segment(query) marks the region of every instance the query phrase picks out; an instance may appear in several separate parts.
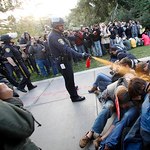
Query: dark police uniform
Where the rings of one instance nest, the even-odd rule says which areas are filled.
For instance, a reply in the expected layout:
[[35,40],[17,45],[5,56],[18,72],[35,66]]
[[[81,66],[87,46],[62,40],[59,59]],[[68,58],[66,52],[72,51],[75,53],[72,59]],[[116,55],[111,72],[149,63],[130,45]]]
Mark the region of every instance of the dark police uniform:
[[6,43],[4,47],[3,48],[3,49],[5,53],[5,57],[8,58],[6,57],[11,57],[17,65],[18,66],[20,70],[22,75],[23,75],[23,78],[21,82],[19,83],[18,88],[18,89],[22,89],[21,90],[25,88],[25,86],[26,84],[29,90],[30,90],[34,88],[34,87],[31,82],[30,77],[30,73],[24,64],[22,60],[22,58],[20,52],[12,46],[7,44]]
[[[17,87],[19,84],[18,82],[11,77],[9,73],[5,67],[4,63],[7,62],[8,62],[6,58],[1,56],[0,57],[0,73],[1,73],[0,76],[0,81],[3,77],[4,79],[4,77],[5,76],[10,83],[15,86]],[[4,76],[2,76],[1,75],[1,74],[4,75]]]
[[72,58],[82,58],[82,53],[78,53],[71,49],[71,48],[68,41],[58,32],[54,30],[52,30],[48,38],[48,42],[51,53],[55,59],[56,65],[60,73],[63,75],[65,82],[66,89],[67,89],[70,95],[70,97],[72,100],[73,101],[80,96],[77,93],[74,82],[74,78],[72,66]]

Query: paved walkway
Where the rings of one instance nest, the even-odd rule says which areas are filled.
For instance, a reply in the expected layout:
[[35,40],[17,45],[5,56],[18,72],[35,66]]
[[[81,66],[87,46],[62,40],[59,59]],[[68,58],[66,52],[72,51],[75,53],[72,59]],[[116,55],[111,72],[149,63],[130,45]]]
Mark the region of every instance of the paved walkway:
[[[37,121],[43,125],[38,128],[35,122],[35,130],[31,137],[32,140],[40,147],[44,150],[82,150],[79,146],[79,141],[87,132],[91,128],[98,113],[102,108],[96,97],[94,93],[88,93],[88,91],[92,86],[97,76],[97,72],[102,72],[109,75],[110,70],[108,65],[104,67],[93,69],[89,69],[88,71],[84,71],[74,74],[75,78],[75,84],[79,86],[78,94],[86,97],[86,100],[80,102],[72,103],[70,99],[67,91],[65,88],[64,81],[62,76],[40,81],[32,83],[38,87],[33,90],[28,92],[29,93],[24,93],[17,91],[26,108],[32,112]],[[91,141],[83,150],[95,150]],[[111,123],[112,119],[109,119],[105,130],[105,132]],[[149,57],[141,60],[146,60],[150,59]]]

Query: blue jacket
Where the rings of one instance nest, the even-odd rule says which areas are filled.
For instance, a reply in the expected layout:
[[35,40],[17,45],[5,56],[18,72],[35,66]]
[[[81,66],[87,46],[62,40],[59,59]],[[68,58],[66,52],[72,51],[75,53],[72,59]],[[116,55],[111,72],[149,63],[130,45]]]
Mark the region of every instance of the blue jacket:
[[132,128],[131,128],[129,132],[126,136],[124,140],[124,150],[142,150],[142,147],[147,145],[150,144],[150,106],[149,95],[148,93],[145,97],[145,99],[142,105],[141,114],[141,115],[134,124]]

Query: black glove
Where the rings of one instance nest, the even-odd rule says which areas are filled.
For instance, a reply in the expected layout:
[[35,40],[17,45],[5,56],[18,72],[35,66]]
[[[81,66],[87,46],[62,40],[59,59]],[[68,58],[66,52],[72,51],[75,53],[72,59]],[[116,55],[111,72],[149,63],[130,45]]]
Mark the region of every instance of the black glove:
[[88,58],[91,59],[91,54],[83,53],[82,55],[83,59],[87,60],[86,59]]
[[15,72],[20,71],[19,67],[18,66],[14,66],[14,68]]

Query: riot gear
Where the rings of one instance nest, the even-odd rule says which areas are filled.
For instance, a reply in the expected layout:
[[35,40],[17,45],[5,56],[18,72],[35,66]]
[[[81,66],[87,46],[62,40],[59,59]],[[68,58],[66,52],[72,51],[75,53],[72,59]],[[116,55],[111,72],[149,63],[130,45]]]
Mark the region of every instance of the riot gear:
[[10,43],[10,41],[12,38],[7,34],[3,35],[2,35],[0,39],[2,41],[5,43]]
[[61,25],[65,25],[65,23],[63,19],[59,17],[53,17],[55,18],[51,18],[50,21],[50,26],[51,28],[55,28],[57,26]]

